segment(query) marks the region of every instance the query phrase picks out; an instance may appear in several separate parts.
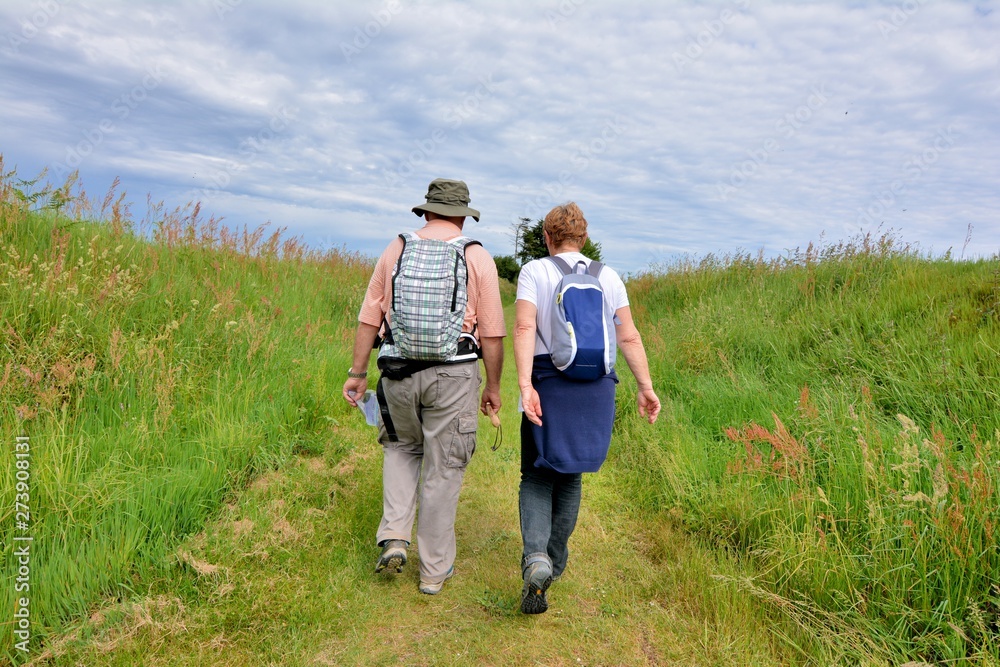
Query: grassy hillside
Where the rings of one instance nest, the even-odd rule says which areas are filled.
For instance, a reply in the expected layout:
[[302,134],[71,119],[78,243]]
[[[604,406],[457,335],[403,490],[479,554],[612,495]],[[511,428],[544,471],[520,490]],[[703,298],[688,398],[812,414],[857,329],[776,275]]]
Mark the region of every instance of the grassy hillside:
[[861,238],[768,261],[741,255],[676,265],[630,280],[629,292],[665,411],[652,429],[634,415],[634,383],[623,368],[613,452],[601,473],[589,477],[570,571],[552,590],[553,611],[533,620],[518,614],[516,385],[510,354],[503,384],[505,444],[495,453],[485,420],[459,509],[459,574],[436,599],[417,594],[413,569],[396,579],[371,575],[380,493],[380,460],[372,432],[338,396],[370,263],[348,252],[311,253],[297,242],[258,230],[236,234],[194,209],[169,212],[156,205],[137,223],[117,193],[93,203],[72,183],[55,190],[5,174],[0,179],[0,419],[4,442],[0,479],[0,659],[24,660],[15,647],[19,548],[30,542],[30,652],[35,664],[498,664],[897,665],[908,661],[1000,665],[1000,556],[996,532],[1000,524],[1000,260],[961,262],[925,256],[890,236]]
[[[369,269],[363,261],[346,253],[311,254],[294,241],[262,236],[262,230],[232,234],[213,220],[199,220],[198,210],[165,213],[155,207],[139,230],[117,194],[92,207],[80,190],[49,191],[7,173],[0,182],[0,374],[0,425],[6,450],[0,475],[0,532],[5,566],[0,581],[0,656],[11,651],[17,568],[11,567],[16,536],[32,536],[28,597],[33,647],[68,620],[86,615],[96,599],[128,596],[184,534],[199,530],[228,492],[297,451],[327,448],[337,385],[346,364],[349,329]],[[16,436],[26,437],[30,456],[13,461]],[[16,488],[16,465],[23,466],[28,487]],[[28,511],[27,527],[15,520],[15,509]]]
[[978,656],[996,665],[1000,616],[998,530],[1000,526],[1000,266],[999,260],[965,262],[928,258],[888,235],[798,252],[774,262],[741,255],[675,266],[661,274],[643,276],[629,284],[660,389],[670,400],[665,418],[674,423],[655,440],[637,438],[632,453],[637,501],[652,512],[667,512],[690,530],[751,562],[759,574],[736,583],[825,635],[868,654],[947,662]]

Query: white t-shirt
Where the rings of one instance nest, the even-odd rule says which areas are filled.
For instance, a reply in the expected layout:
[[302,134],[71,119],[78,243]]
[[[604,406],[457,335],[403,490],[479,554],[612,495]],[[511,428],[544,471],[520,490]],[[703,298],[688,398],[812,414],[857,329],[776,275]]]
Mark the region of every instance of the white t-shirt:
[[[542,340],[548,341],[552,339],[551,319],[556,289],[563,276],[562,271],[549,259],[537,259],[525,264],[522,268],[518,277],[516,299],[532,303],[537,307],[536,327],[535,356],[549,353]],[[606,301],[611,307],[612,312],[629,305],[625,286],[619,275],[606,264],[600,273],[599,278]],[[558,253],[572,268],[582,261],[589,267],[591,260],[578,252]]]

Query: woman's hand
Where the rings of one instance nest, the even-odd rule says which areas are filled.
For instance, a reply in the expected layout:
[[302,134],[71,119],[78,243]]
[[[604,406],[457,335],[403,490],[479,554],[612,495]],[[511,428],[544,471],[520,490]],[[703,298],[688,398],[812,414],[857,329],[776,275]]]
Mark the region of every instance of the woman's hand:
[[533,386],[529,384],[521,388],[521,401],[524,413],[530,422],[538,426],[542,426],[541,416],[542,412],[539,396]]
[[649,424],[655,423],[661,408],[660,400],[652,388],[638,390],[637,396],[638,410],[640,415],[646,418]]

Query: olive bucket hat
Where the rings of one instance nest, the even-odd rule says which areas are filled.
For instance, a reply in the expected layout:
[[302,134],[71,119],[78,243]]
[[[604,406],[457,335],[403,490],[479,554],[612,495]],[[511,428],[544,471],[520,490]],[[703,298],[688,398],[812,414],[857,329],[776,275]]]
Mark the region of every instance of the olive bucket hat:
[[439,178],[430,183],[426,197],[426,203],[413,207],[412,211],[419,216],[426,212],[430,212],[449,217],[456,217],[471,216],[478,222],[480,218],[480,212],[468,206],[470,200],[468,187],[464,181]]

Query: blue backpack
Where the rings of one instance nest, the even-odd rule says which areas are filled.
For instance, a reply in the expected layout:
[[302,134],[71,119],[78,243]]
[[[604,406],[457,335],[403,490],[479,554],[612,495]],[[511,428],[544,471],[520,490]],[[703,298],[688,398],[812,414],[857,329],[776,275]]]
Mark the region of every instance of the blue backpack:
[[556,291],[551,323],[553,334],[548,347],[554,366],[565,375],[573,380],[588,381],[599,379],[613,371],[617,354],[614,319],[614,314],[605,299],[603,289],[598,278],[604,264],[593,260],[587,268],[586,262],[580,261],[573,268],[560,256],[548,256],[564,274]]

